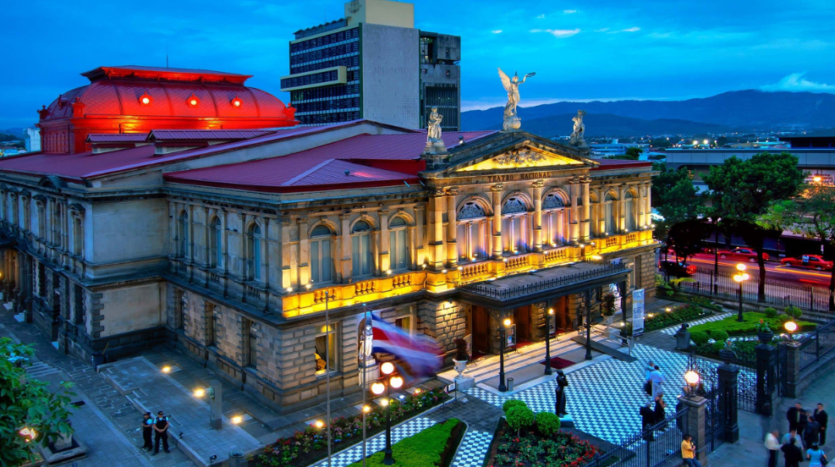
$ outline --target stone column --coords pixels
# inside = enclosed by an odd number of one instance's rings
[[[350,220],[351,216],[348,212],[339,216],[341,224],[341,235],[338,241],[340,242],[341,246],[339,250],[341,267],[337,273],[339,282],[341,282],[352,276],[352,255],[350,231]],[[300,263],[302,261],[300,256],[299,261]]]
[[[209,259],[209,255],[213,253],[209,251],[209,236],[211,235],[210,231],[209,222],[209,209],[205,205],[202,209],[203,213],[203,227],[204,225],[203,250],[204,254],[203,261],[204,265],[208,268],[210,263]],[[208,277],[208,273],[206,276]]]
[[[617,187],[618,193],[617,213],[616,217],[617,221],[617,232],[613,233],[623,233],[626,228],[626,210],[625,208],[626,204],[625,202],[626,186],[623,184]]]
[[[456,187],[447,188],[447,212],[448,222],[446,247],[447,249],[447,257],[448,265],[451,269],[457,267],[458,254],[457,245],[457,228],[456,197],[458,191]]]
[[[580,238],[581,236],[581,242],[587,242],[590,238],[590,229],[591,219],[590,212],[591,208],[590,193],[590,187],[591,177],[587,176],[582,179],[582,220]]]
[[[578,197],[580,196],[579,177],[574,176],[570,181],[570,192],[571,202],[569,226],[570,230],[570,240],[572,244],[577,244],[579,241],[579,216]]]
[[[652,223],[651,212],[652,208],[651,207],[651,183],[647,182],[645,185],[644,210],[645,214],[645,226],[649,227]]]
[[[542,238],[542,189],[544,186],[544,180],[537,180],[533,182],[534,207],[535,207],[533,224],[534,238],[534,251],[538,252],[542,251],[542,247],[543,243]]]
[[[706,412],[707,399],[699,396],[689,396],[680,398],[683,405],[688,408],[684,424],[685,434],[690,434],[696,447],[696,459],[700,462],[702,466],[707,467],[708,463],[707,450],[706,423],[707,423]]]
[[[718,367],[718,380],[719,394],[718,399],[719,411],[724,420],[724,425],[725,429],[723,435],[724,440],[729,443],[736,443],[739,439],[738,410],[738,377],[740,370],[738,367],[730,364],[730,359]]]
[[[424,234],[425,224],[424,220],[425,210],[423,205],[419,205],[415,207],[415,215],[416,223],[414,240],[415,252],[414,258],[415,264],[415,268],[420,269],[421,265],[425,264],[426,260],[426,252],[424,248]]]
[[[782,343],[778,345],[785,348],[786,356],[786,392],[785,397],[798,397],[800,394],[799,386],[800,382],[800,347],[799,342],[793,341],[787,344]]]
[[[388,211],[382,208],[379,212],[380,239],[379,246],[379,275],[385,275],[387,271],[391,269],[391,252],[390,237],[388,227]]]
[[[310,283],[311,279],[310,270],[310,251],[308,227],[308,218],[301,218],[297,220],[299,244],[298,273],[299,279],[299,290],[303,291],[305,286]],[[314,283],[314,287],[318,285]]]
[[[756,369],[757,373],[756,394],[756,411],[760,414],[770,416],[773,412],[773,403],[772,398],[773,394],[775,373],[774,369],[774,365],[776,358],[774,347],[766,344],[760,344],[755,347],[756,355]]]
[[[436,271],[440,271],[444,269],[444,244],[443,221],[443,213],[445,209],[444,196],[443,190],[437,189],[434,194],[432,200],[433,218],[434,222],[433,255],[431,267]]]
[[[291,225],[290,218],[286,217],[279,218],[280,227],[279,225],[281,246],[280,268],[281,272],[281,286],[284,293],[290,293],[285,289],[294,287],[293,278],[293,271],[294,271],[292,258],[293,256],[293,249],[291,246]]]
[[[502,251],[501,214],[501,201],[503,188],[503,184],[496,184],[491,187],[493,206],[492,233],[492,258],[498,260],[502,259],[503,255]]]
[[[242,280],[246,280],[247,276],[247,265],[245,260],[246,254],[246,245],[245,241],[246,233],[246,214],[243,212],[239,213],[241,228],[240,226],[239,239],[238,259],[240,266],[240,275]]]

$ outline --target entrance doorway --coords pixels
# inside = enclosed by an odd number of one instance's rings
[[[490,335],[489,322],[490,318],[485,308],[480,306],[474,305],[472,308],[472,357],[474,360],[490,353]]]
[[[568,296],[563,296],[554,300],[550,305],[554,310],[554,321],[557,334],[567,332],[573,328],[568,309]]]
[[[517,346],[523,345],[528,342],[532,341],[531,330],[531,305],[526,305],[516,308],[514,311],[514,323],[516,324],[517,342]]]

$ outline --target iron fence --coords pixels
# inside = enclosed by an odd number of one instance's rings
[[[822,326],[818,326],[815,331],[809,333],[799,341],[800,359],[800,370],[802,371],[815,364],[825,355],[835,348],[835,320]]]
[[[534,293],[603,276],[624,271],[627,267],[621,263],[602,264],[601,267],[570,275],[545,280],[535,283],[508,288],[497,288],[483,283],[466,285],[460,288],[464,290],[484,296],[502,300]]]
[[[587,465],[591,467],[656,467],[664,464],[672,459],[681,459],[681,450],[682,436],[686,427],[687,407],[683,407],[673,414],[669,415],[662,421],[628,437],[621,443],[604,454],[597,457]]]
[[[805,309],[821,312],[828,312],[829,300],[829,292],[828,288],[771,279],[764,279],[765,302],[780,308],[790,305]],[[735,300],[739,300],[739,284],[733,278],[733,274],[722,272],[716,273],[711,269],[698,268],[691,277],[694,281],[683,281],[679,284],[681,289],[688,292],[703,295],[715,296]],[[752,301],[758,301],[758,289],[760,281],[758,269],[751,269],[749,273],[750,279],[742,283],[743,300]]]

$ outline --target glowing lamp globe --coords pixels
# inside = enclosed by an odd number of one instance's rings
[[[365,413],[369,413],[371,411],[371,407],[367,405],[363,406],[363,412]]]
[[[197,105],[197,101],[196,99],[192,99],[189,101],[190,105],[195,106]]]
[[[205,391],[202,389],[196,389],[194,392],[194,396],[198,398],[200,398],[204,396],[205,395]]]
[[[393,388],[398,389],[403,386],[403,382],[404,382],[402,378],[398,376],[395,376],[391,378],[390,383]]]
[[[242,418],[241,416],[234,416],[231,418],[231,422],[236,425],[241,423],[243,419]]]
[[[384,392],[385,388],[383,384],[382,383],[377,382],[373,384],[372,384],[371,388],[372,392],[376,395],[380,395]]]
[[[744,271],[748,268],[747,267],[745,264],[739,263],[741,264],[737,264],[736,269],[740,271]]]
[[[796,323],[793,321],[789,321],[784,324],[785,329],[789,332],[792,333],[796,331],[798,327]]]
[[[141,100],[142,104],[146,105],[150,103],[150,98],[146,97],[143,97]]]
[[[503,322],[504,326],[507,327],[511,325],[511,320],[509,319],[505,319]]]
[[[551,315],[555,314],[554,313],[554,312],[553,308],[549,308],[548,310],[548,314]]]
[[[394,369],[394,365],[390,362],[386,362],[381,365],[380,369],[383,374],[388,375],[393,373],[395,368]]]
[[[324,427],[324,422],[320,420],[317,420],[315,423],[316,428],[320,429]]]
[[[688,385],[692,387],[696,387],[699,383],[700,378],[697,372],[691,370],[685,373],[684,378]]]

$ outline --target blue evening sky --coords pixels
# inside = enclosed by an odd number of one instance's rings
[[[558,100],[628,99],[678,99],[709,96],[732,89],[835,91],[835,0],[547,0],[416,0],[416,26],[424,30],[461,35],[463,40],[462,93],[465,108],[482,108],[503,104],[505,96],[495,69],[500,65],[506,72],[537,73],[522,89],[522,106]],[[288,94],[279,92],[279,77],[288,72],[288,43],[294,31],[341,17],[343,0],[262,1],[250,0],[185,0],[100,1],[36,0],[28,2],[7,2],[2,9],[2,47],[6,59],[0,77],[3,99],[0,108],[0,128],[27,126],[37,121],[36,110],[63,92],[88,82],[78,74],[101,65],[164,65],[167,46],[172,67],[202,68],[256,75],[247,83],[288,100]]]

